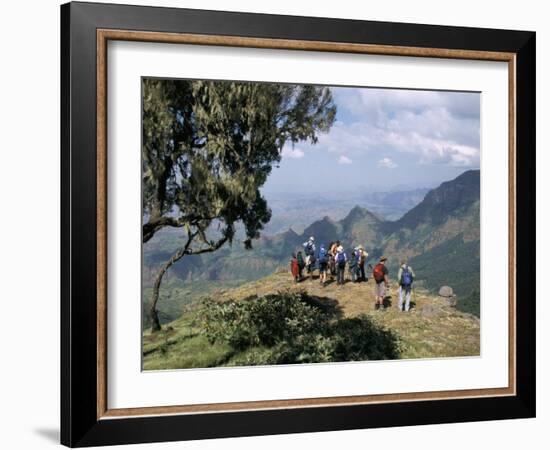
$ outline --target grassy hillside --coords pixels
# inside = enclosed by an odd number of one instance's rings
[[[333,282],[322,288],[317,280],[294,283],[289,273],[274,273],[263,279],[234,288],[213,292],[210,300],[188,306],[180,318],[168,324],[161,332],[154,334],[146,331],[143,336],[143,368],[147,370],[265,364],[406,358],[423,358],[479,355],[479,321],[475,316],[460,312],[426,290],[417,289],[413,297],[414,307],[408,314],[397,310],[397,286],[392,284],[387,301],[388,308],[382,311],[374,309],[372,282],[338,286]]]
[[[457,296],[457,309],[473,314],[479,317],[480,311],[479,291],[480,287],[480,244],[479,240],[464,242],[461,234],[428,251],[411,259],[410,263],[418,275],[419,280],[424,281],[424,285],[429,288],[431,292],[436,293],[441,286],[446,285],[451,286]]]

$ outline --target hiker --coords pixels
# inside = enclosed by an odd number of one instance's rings
[[[365,265],[368,254],[365,249],[361,246],[360,245],[357,249],[358,255],[358,264],[359,280],[364,282],[368,281],[365,273]]]
[[[326,283],[327,272],[329,257],[328,251],[323,243],[320,247],[318,256],[320,280],[320,284],[324,287]]]
[[[299,282],[299,277],[300,271],[297,257],[295,253],[292,253],[291,263],[290,261],[291,271],[292,275],[295,282]]]
[[[329,267],[332,280],[336,275],[336,262],[335,258],[336,258],[337,249],[340,245],[340,241],[336,241],[331,243],[329,253],[331,257],[329,261]]]
[[[349,263],[348,268],[352,282],[357,282],[358,280],[358,258],[357,251],[353,250],[352,255]]]
[[[399,288],[399,303],[398,305],[399,311],[403,311],[403,296],[405,296],[405,312],[408,312],[410,308],[410,304],[412,285],[414,281],[415,275],[413,269],[408,265],[406,259],[401,259],[401,265],[398,272]]]
[[[313,279],[313,272],[315,264],[315,252],[316,248],[314,242],[314,238],[312,235],[308,240],[301,245],[304,247],[304,252],[306,256],[305,261],[306,268],[307,273],[311,275],[311,279]]]
[[[341,244],[336,250],[335,262],[336,266],[337,274],[337,284],[342,285],[344,284],[345,273],[345,269],[347,260],[347,256]]]
[[[384,301],[386,294],[386,290],[389,286],[388,275],[388,270],[385,264],[387,258],[383,256],[379,259],[379,263],[374,266],[373,271],[373,277],[375,281],[375,309],[384,308]]]
[[[298,271],[298,275],[299,281],[301,281],[303,277],[302,272],[305,266],[305,262],[301,251],[298,251],[297,255]]]

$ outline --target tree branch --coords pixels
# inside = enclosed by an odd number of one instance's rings
[[[196,250],[191,249],[187,249],[185,253],[187,255],[195,255],[207,253],[216,251],[220,248],[229,240],[229,236],[224,236],[216,242],[210,241],[210,246],[208,247]]]
[[[143,244],[149,241],[157,231],[166,226],[175,227],[180,227],[184,224],[180,221],[172,217],[163,216],[155,219],[150,219],[147,223],[143,225]]]

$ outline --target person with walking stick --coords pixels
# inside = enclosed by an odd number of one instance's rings
[[[412,287],[414,280],[415,276],[414,272],[411,267],[407,264],[407,260],[403,258],[401,261],[401,265],[399,269],[398,276],[397,278],[399,283],[399,301],[398,305],[399,311],[403,311],[403,306],[405,307],[404,311],[408,312],[410,308],[410,303]]]

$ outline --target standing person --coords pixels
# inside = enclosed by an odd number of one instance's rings
[[[297,258],[295,253],[293,253],[292,256],[290,264],[291,267],[291,271],[294,281],[297,282],[299,281],[299,267]]]
[[[359,279],[362,281],[366,282],[367,280],[365,270],[365,265],[368,254],[365,249],[361,246],[360,245],[358,249],[359,255],[358,259]]]
[[[345,269],[347,260],[347,256],[341,244],[337,249],[335,260],[337,273],[337,284],[342,285],[344,284],[345,273]]]
[[[331,243],[329,252],[330,256],[329,262],[329,266],[331,277],[332,281],[336,275],[336,263],[335,259],[336,257],[337,249],[341,243],[338,241]]]
[[[406,259],[401,259],[401,265],[398,272],[399,288],[399,311],[403,311],[403,294],[405,294],[405,311],[408,312],[410,308],[410,302],[412,286],[415,276],[413,269],[408,265]]]
[[[311,274],[311,279],[313,279],[313,270],[315,262],[315,251],[316,249],[314,241],[315,240],[312,235],[308,240],[301,245],[304,247],[304,252],[306,256],[305,261],[306,268],[307,270],[307,274]]]
[[[358,280],[358,256],[357,249],[355,249],[352,253],[352,255],[348,266],[352,282],[357,282]]]
[[[385,264],[387,260],[383,255],[373,269],[373,277],[375,281],[375,309],[384,308],[384,301],[386,294],[386,289],[389,285],[388,274],[388,270]]]
[[[324,287],[326,283],[327,271],[329,255],[327,250],[324,244],[322,244],[319,251],[318,258],[319,264],[320,284]]]
[[[298,280],[301,281],[303,277],[302,272],[305,266],[305,262],[301,252],[300,250],[297,254],[298,272]]]

